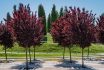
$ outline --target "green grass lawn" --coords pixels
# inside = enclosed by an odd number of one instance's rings
[[[36,46],[36,56],[39,57],[58,57],[62,56],[63,48],[62,46],[58,46],[58,44],[57,43],[53,43],[52,38],[50,34],[47,34],[48,39],[47,43],[43,43],[42,45],[38,46]],[[25,57],[25,56],[25,49],[21,47],[16,43],[15,43],[13,48],[9,49],[7,49],[8,52],[12,52],[10,53],[8,53],[8,57]],[[100,44],[92,44],[90,47],[90,53],[94,54],[99,53],[104,53],[104,45]],[[75,56],[81,56],[81,48],[79,46],[75,46],[75,44],[72,48],[72,55]],[[3,46],[0,46],[0,50],[1,54],[0,52],[0,57],[4,57],[4,55],[3,51],[4,53]],[[64,55],[69,56],[69,51],[67,47],[66,50],[66,54]],[[87,49],[89,48],[85,48],[84,51],[85,54],[87,54]],[[31,53],[33,53],[33,47],[31,47]],[[19,53],[24,53],[24,54],[17,54]],[[17,53],[12,53],[14,52],[15,52]],[[32,55],[33,57],[33,54]]]

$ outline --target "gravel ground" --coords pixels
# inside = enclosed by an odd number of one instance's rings
[[[82,68],[81,65],[81,60],[77,60],[77,62],[71,63],[70,64],[68,60],[62,61],[64,62],[60,61],[43,61],[37,60],[39,61],[35,61],[35,66],[33,62],[33,65],[32,63],[28,65],[30,66],[28,67],[33,68],[35,69],[29,69],[32,70],[104,70],[104,61],[85,61],[85,68]],[[20,61],[16,62],[6,63],[0,63],[0,70],[24,70],[23,67],[25,67],[25,63]]]

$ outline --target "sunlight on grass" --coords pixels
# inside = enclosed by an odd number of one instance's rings
[[[36,54],[37,57],[58,57],[62,56],[63,51],[63,47],[59,46],[57,43],[53,43],[51,35],[49,33],[47,34],[48,42],[47,43],[43,43],[43,44],[39,46],[35,46],[36,48],[36,53],[44,53],[42,54]],[[15,46],[10,49],[7,49],[7,52],[9,52],[8,56],[11,57],[25,57],[25,53],[25,48],[21,47],[16,43],[13,45]],[[94,54],[99,53],[103,53],[104,51],[104,45],[100,44],[92,44],[90,47],[90,53],[96,53]],[[72,50],[72,55],[75,56],[81,56],[81,48],[79,46],[75,46],[75,45],[70,49],[72,49],[71,52]],[[4,54],[1,54],[4,52],[3,47],[1,44],[0,49],[0,53],[1,51],[0,56],[0,57],[4,57]],[[67,47],[66,50],[66,54],[64,55],[69,56],[69,51]],[[85,48],[84,51],[85,54],[87,54],[87,48]],[[20,53],[24,53],[24,54],[16,54],[13,52]],[[33,54],[33,47],[31,47],[31,51]]]

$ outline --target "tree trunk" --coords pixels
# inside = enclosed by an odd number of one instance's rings
[[[31,51],[29,46],[29,52],[30,64],[31,62]]]
[[[89,50],[89,46],[88,48],[88,53],[87,58],[89,58],[89,52],[90,54]]]
[[[26,70],[28,70],[28,53],[27,55],[28,51],[28,48],[26,46]]]
[[[83,47],[82,49],[82,67],[84,67],[84,62],[83,51]]]
[[[65,48],[64,46],[63,54],[63,58],[64,60],[65,52]]]
[[[71,47],[69,47],[70,57],[70,63],[71,61]]]
[[[5,59],[7,63],[7,49],[5,45],[4,49],[5,47]]]
[[[35,59],[35,46],[34,48],[34,61]]]
[[[13,49],[11,47],[11,57],[12,55],[12,51]]]

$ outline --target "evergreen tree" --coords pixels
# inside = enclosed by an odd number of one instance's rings
[[[58,17],[58,13],[56,9],[56,6],[54,4],[51,12],[51,22],[53,23]]]
[[[46,34],[46,17],[44,8],[42,4],[40,4],[38,8],[38,17],[42,17],[42,22],[44,25],[44,30],[43,28],[44,34],[45,36]]]
[[[6,18],[7,19],[3,18],[5,22],[6,21],[10,21],[11,19],[10,13],[8,11]]]
[[[47,24],[48,25],[47,28],[48,32],[50,32],[51,22],[51,18],[50,14],[48,15]]]
[[[104,13],[102,13],[101,16],[104,16]]]
[[[11,19],[10,13],[8,11],[7,16],[7,21],[10,21]]]
[[[64,12],[63,14],[63,6],[62,8],[61,6],[60,11],[59,17],[63,16]]]
[[[16,5],[13,6],[13,11],[16,11]]]
[[[64,13],[64,14],[68,12],[68,10],[67,6],[65,6]]]

